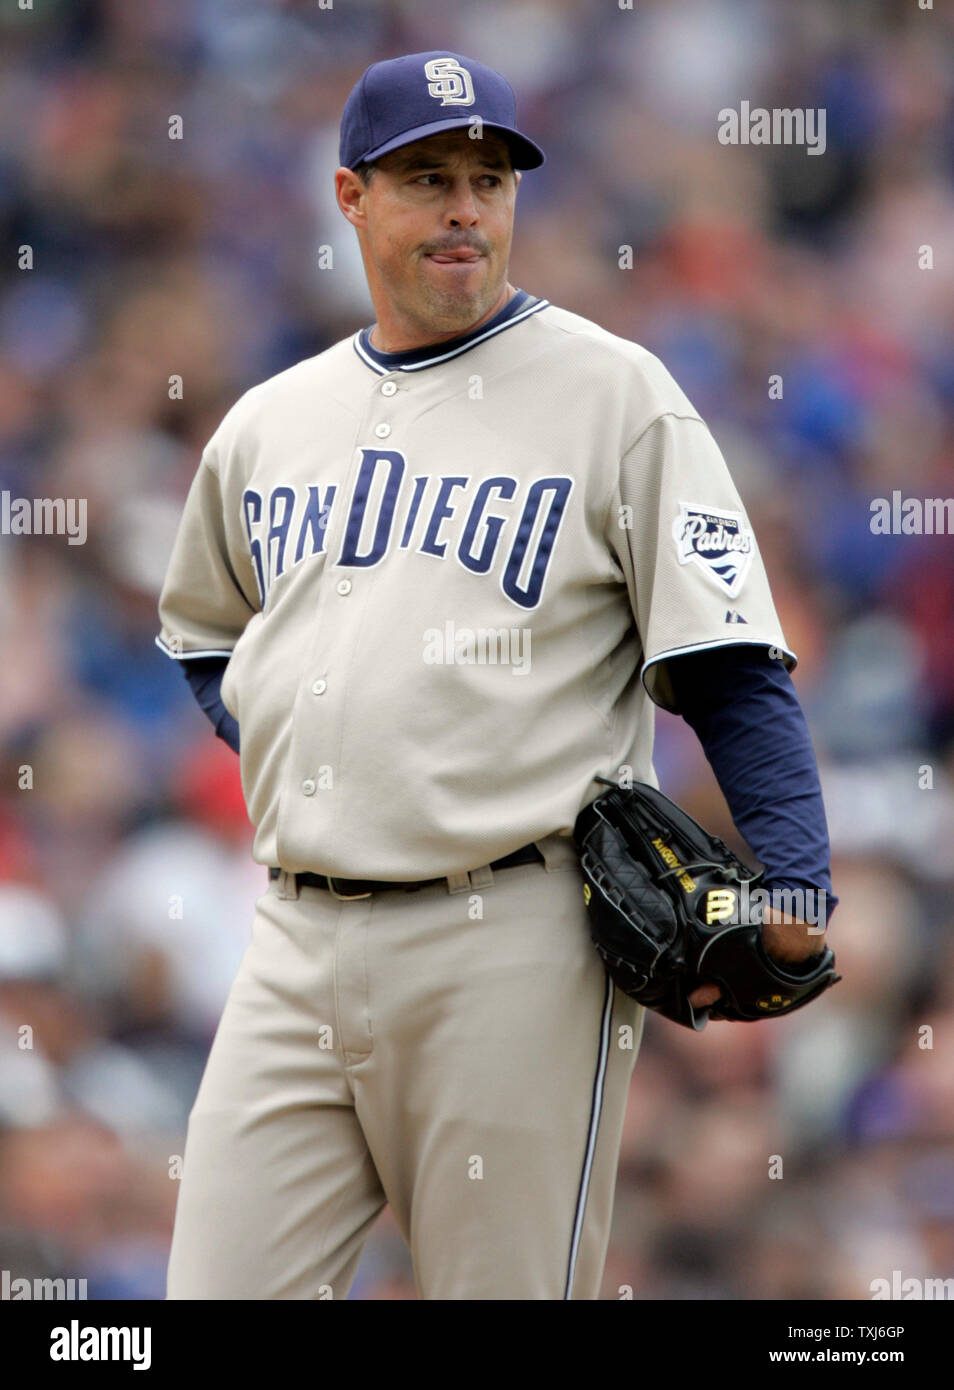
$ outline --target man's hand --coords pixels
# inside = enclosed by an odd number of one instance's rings
[[[798,963],[823,952],[825,948],[825,933],[803,921],[770,906],[765,906],[762,920],[762,937],[767,953],[779,963]],[[689,1002],[696,1008],[703,1008],[713,1004],[720,998],[721,992],[716,984],[705,984],[696,988],[689,997]]]

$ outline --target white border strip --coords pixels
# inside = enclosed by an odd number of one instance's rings
[[[544,298],[523,309],[511,318],[479,335],[472,340],[446,353],[431,357],[418,363],[401,365],[394,367],[383,366],[370,356],[360,343],[360,332],[352,339],[355,350],[363,361],[380,375],[386,375],[394,371],[413,372],[447,361],[469,350],[489,338],[507,329],[544,308],[549,306],[550,302]]]
[[[601,1113],[609,1049],[611,1020],[614,995],[614,986],[611,976],[606,975],[606,992],[600,1030],[600,1041],[596,1073],[594,1080],[587,1144],[576,1207],[564,1296],[564,1301],[569,1300],[571,1296],[578,1252]]]
[[[171,648],[162,639],[160,635],[154,639],[157,647],[173,660],[181,661],[196,658],[203,658],[216,656],[229,658],[232,654],[232,649],[208,649],[178,652]]]

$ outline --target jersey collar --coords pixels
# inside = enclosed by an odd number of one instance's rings
[[[369,341],[373,325],[360,330],[353,338],[353,345],[359,357],[379,375],[395,371],[413,372],[444,362],[466,351],[548,306],[549,301],[528,294],[519,288],[495,316],[477,328],[454,339],[401,352],[382,352],[372,347]]]

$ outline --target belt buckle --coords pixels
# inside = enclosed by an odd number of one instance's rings
[[[334,878],[329,875],[325,875],[329,891],[333,897],[340,901],[349,901],[358,900],[372,897],[371,891],[357,894],[343,894],[338,892],[334,885]]]

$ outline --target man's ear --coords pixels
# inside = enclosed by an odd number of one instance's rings
[[[362,224],[364,220],[363,196],[365,189],[360,180],[349,170],[342,166],[335,172],[335,191],[339,209],[346,218],[355,225]]]

